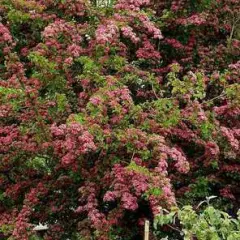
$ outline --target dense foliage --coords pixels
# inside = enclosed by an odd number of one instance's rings
[[[181,209],[174,209],[170,212],[165,213],[161,213],[155,220],[154,224],[156,229],[158,229],[158,225],[163,226],[170,224],[174,225],[178,224],[182,225],[180,229],[176,228],[173,228],[175,232],[177,231],[180,236],[183,236],[184,240],[191,240],[195,238],[199,240],[204,240],[208,239],[215,240],[235,240],[240,238],[240,212],[238,212],[238,218],[234,219],[225,212],[218,210],[211,206],[208,206],[203,212],[198,214],[191,206],[185,206]],[[164,239],[168,240],[168,236],[160,239]]]
[[[30,239],[34,224],[43,223],[50,227],[44,236],[45,240],[70,239],[125,239],[141,239],[145,219],[153,220],[163,210],[181,204],[196,205],[207,196],[218,195],[214,206],[220,210],[235,216],[240,203],[240,143],[240,87],[239,83],[240,71],[240,31],[240,5],[238,0],[178,0],[172,1],[120,0],[103,7],[97,1],[93,3],[86,0],[0,0],[0,198],[0,231],[11,239],[19,240]],[[165,231],[171,232],[172,228],[166,227]]]

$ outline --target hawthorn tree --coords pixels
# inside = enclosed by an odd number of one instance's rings
[[[100,3],[95,5],[86,0],[1,0],[0,5],[0,101],[0,230],[11,239],[34,239],[33,226],[39,222],[49,225],[43,239],[139,239],[142,233],[144,219],[152,219],[164,208],[175,206],[178,202],[194,204],[200,199],[213,194],[219,196],[218,207],[233,211],[239,206],[239,141],[240,137],[239,122],[239,83],[240,69],[239,54],[240,46],[238,29],[239,23],[239,2],[234,0],[202,1],[162,1],[155,3],[148,0],[120,0],[103,7]]]

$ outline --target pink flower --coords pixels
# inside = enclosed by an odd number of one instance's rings
[[[69,57],[65,59],[64,62],[66,65],[72,65],[73,61],[73,58],[71,57]]]
[[[109,191],[105,193],[103,200],[106,201],[114,201],[115,200],[117,196],[115,195],[117,194],[111,191]]]
[[[175,148],[172,148],[169,152],[170,157],[176,161],[175,166],[179,171],[179,172],[186,173],[189,171],[189,162],[188,164],[186,157],[183,155],[184,154]]]
[[[209,154],[211,156],[218,156],[220,152],[220,150],[218,146],[215,142],[208,142],[206,145],[206,150],[205,150],[207,155]]]
[[[133,30],[132,28],[128,26],[125,26],[121,28],[122,32],[124,37],[130,38],[133,43],[138,43],[140,40],[133,31]]]
[[[81,52],[81,47],[75,44],[73,44],[69,46],[68,45],[67,52],[70,56],[79,57],[79,56]]]
[[[230,145],[235,151],[239,150],[239,141],[234,137],[234,133],[231,129],[224,127],[219,128],[221,129],[221,132],[223,136],[227,139]]]
[[[165,38],[165,42],[173,47],[177,49],[184,49],[184,47],[178,40],[169,38]]]
[[[123,208],[125,208],[125,209],[134,211],[135,210],[138,208],[137,200],[138,199],[130,194],[131,193],[126,192],[122,195],[122,196],[121,200],[123,204]]]
[[[12,43],[13,41],[12,37],[8,29],[1,23],[0,24],[0,43],[5,43],[3,42]]]
[[[96,96],[95,97],[91,97],[89,101],[94,105],[97,106],[102,103],[102,99],[100,97]]]
[[[109,21],[104,24],[100,25],[99,25],[97,29],[95,35],[96,33],[96,39],[97,43],[102,44],[111,43],[115,41],[115,40],[118,36],[118,31],[119,33],[118,27],[117,27],[115,22],[113,21]]]
[[[148,17],[145,15],[141,15],[140,14],[139,19],[142,23],[144,28],[146,29],[149,34],[153,35],[153,38],[158,39],[163,39],[163,37],[160,29],[157,28],[152,21],[150,21]]]
[[[139,11],[140,9],[140,7],[148,5],[151,2],[148,0],[118,0],[116,5],[115,6],[116,9],[121,10],[130,10]]]
[[[161,57],[160,53],[156,50],[155,50],[153,45],[147,40],[146,39],[143,43],[143,47],[138,49],[136,53],[136,54],[138,58],[154,60],[159,60]]]
[[[164,194],[167,196],[171,196],[172,195],[172,191],[169,186],[164,186],[163,189]]]
[[[57,154],[62,160],[62,164],[65,166],[69,165],[74,164],[79,156],[96,150],[96,145],[94,144],[93,137],[83,126],[78,123],[72,123],[68,126],[64,124],[60,125],[61,126],[52,125],[51,130],[52,134],[55,138],[52,143],[56,156]]]

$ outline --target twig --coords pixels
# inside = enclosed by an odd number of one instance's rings
[[[233,23],[230,35],[228,41],[228,48],[232,47],[230,46],[232,41],[233,36],[236,25],[240,19],[240,17],[236,19],[236,21],[233,20]]]
[[[159,99],[159,97],[158,97],[154,88],[153,84],[150,85],[152,85],[152,89],[154,94],[157,99]]]
[[[220,95],[213,98],[209,100],[203,101],[202,104],[209,103],[215,100],[223,97],[227,95],[227,94],[222,92]]]
[[[176,231],[180,233],[181,234],[182,234],[184,233],[180,230],[176,228],[171,226],[172,225],[167,224],[167,226]]]
[[[135,155],[135,151],[134,151],[131,158],[130,162],[132,162],[133,159]]]

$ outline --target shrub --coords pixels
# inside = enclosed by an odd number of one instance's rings
[[[163,1],[158,5],[146,0],[119,0],[105,7],[97,6],[86,0],[2,0],[0,4],[0,98],[0,230],[13,239],[29,239],[32,234],[33,225],[40,222],[50,227],[43,239],[75,239],[79,237],[87,239],[132,239],[141,237],[144,219],[152,220],[164,208],[169,209],[180,201],[195,204],[206,195],[220,195],[219,208],[226,207],[234,213],[239,203],[239,93],[239,44],[237,28],[239,4],[234,0],[208,1]]]

